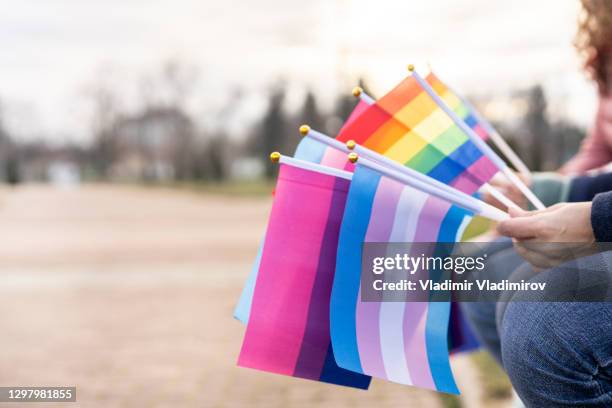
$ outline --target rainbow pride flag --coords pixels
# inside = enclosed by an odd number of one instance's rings
[[[338,236],[350,181],[341,177],[309,170],[287,164],[281,164],[274,201],[268,225],[257,277],[250,315],[237,365],[271,372],[359,388],[368,389],[370,377],[338,367],[330,341],[329,304],[335,267]]]
[[[352,140],[361,145],[384,155],[407,166],[469,194],[473,193],[483,184],[489,181],[500,169],[489,159],[485,156],[469,138],[436,103],[413,77],[409,76],[392,90],[366,109],[340,132],[337,139],[344,142]],[[471,121],[473,117],[457,97],[432,76],[432,80],[453,109],[462,111],[463,118]],[[472,126],[479,126],[476,122]]]
[[[478,135],[484,140],[489,140],[489,135],[483,126],[478,120],[476,116],[466,104],[462,100],[458,95],[445,84],[432,72],[430,72],[425,79],[446,104]]]
[[[346,154],[308,137],[304,137],[299,143],[294,154],[295,158],[336,168],[348,171],[352,171],[354,165],[346,159]],[[265,241],[265,237],[263,238],[258,251],[256,258],[234,311],[234,318],[245,324],[248,322],[254,289],[263,249],[263,245]],[[365,101],[360,101],[355,107],[346,122],[344,126],[348,125],[354,121],[366,110],[369,105]]]
[[[474,215],[447,202],[398,182],[358,163],[354,171],[339,238],[336,271],[332,292],[330,321],[332,343],[338,365],[349,370],[400,383],[451,393],[458,393],[449,362],[448,332],[451,309],[451,302],[431,302],[415,301],[397,302],[366,302],[361,299],[361,252],[363,242],[418,242],[451,243],[460,240],[465,227]]]

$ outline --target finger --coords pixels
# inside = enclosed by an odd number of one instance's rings
[[[542,214],[549,211],[551,207],[546,208],[542,210],[535,210],[529,211],[521,209],[518,209],[513,207],[509,209],[509,215],[514,218],[515,217],[529,217]]]
[[[518,208],[512,207],[508,209],[508,211],[509,215],[513,218],[520,217],[525,217],[530,215],[530,212]]]
[[[555,265],[555,261],[546,255],[536,251],[531,250],[523,245],[523,242],[519,241],[515,241],[514,243],[517,253],[530,264],[535,268],[542,270],[551,268]]]
[[[534,216],[516,216],[516,217],[505,220],[498,223],[497,229],[500,234],[517,239],[524,240],[522,239],[537,238],[539,230],[537,222],[534,222]]]
[[[503,211],[506,211],[508,207],[499,201],[489,193],[484,193],[482,197],[483,201]]]

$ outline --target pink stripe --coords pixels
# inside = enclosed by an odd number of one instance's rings
[[[472,194],[480,188],[482,184],[487,183],[499,170],[492,161],[485,156],[482,156],[473,163],[462,173],[453,180],[450,185],[468,194]]]
[[[238,363],[243,366],[289,375],[293,374],[300,351],[308,316],[311,293],[319,262],[320,248],[328,217],[335,177],[309,171],[286,165],[281,165],[274,201],[270,217],[248,325]]]
[[[354,168],[354,164],[350,163],[347,159],[347,153],[343,152],[331,147],[328,147],[325,152],[320,164],[348,171],[353,172]],[[360,100],[353,110],[348,118],[343,125],[339,133],[341,133],[343,129],[355,121],[369,106],[368,104],[361,100]]]
[[[428,302],[408,302],[405,307],[403,332],[406,362],[413,384],[424,388],[435,389],[435,384],[432,377],[428,359],[425,335],[426,329]]]
[[[428,303],[424,302],[411,302],[406,304],[404,324],[403,330],[406,362],[414,385],[436,390],[429,364],[426,339],[426,330]],[[434,197],[429,197],[425,203],[421,212],[413,242],[436,242],[441,224],[450,207],[449,203]],[[416,274],[415,279],[427,279],[427,271],[421,268]],[[412,256],[428,256],[432,254],[412,253]]]
[[[331,147],[327,147],[325,152],[321,160],[320,164],[323,165],[340,169],[344,169],[347,163],[351,164],[350,163],[347,158],[347,153],[343,152]]]
[[[359,355],[364,373],[380,378],[387,378],[385,370],[381,349],[379,321],[380,302],[361,302],[361,289],[360,291],[356,311],[356,326]],[[403,188],[401,184],[382,176],[378,186],[370,217],[370,222],[365,238],[365,242],[387,242],[392,231],[397,204]]]
[[[489,136],[487,132],[485,130],[480,124],[476,124],[472,129],[481,139],[486,140],[487,140]]]
[[[353,110],[351,114],[342,127],[339,133],[341,133],[343,129],[355,121],[370,105],[367,104],[367,103],[360,99],[358,103]]]
[[[438,235],[440,226],[443,219],[450,208],[450,204],[446,201],[430,196],[425,203],[421,212],[420,215],[415,235],[414,242],[436,242]]]
[[[468,194],[472,194],[477,191],[480,187],[482,183],[475,181],[473,177],[467,173],[463,173],[458,176],[451,182],[451,186],[452,186],[461,191]]]
[[[474,176],[483,183],[488,182],[499,170],[492,161],[485,156],[482,156],[467,169],[468,173]]]

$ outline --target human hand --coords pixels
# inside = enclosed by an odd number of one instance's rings
[[[567,260],[588,255],[596,252],[594,235],[591,225],[591,201],[581,203],[566,203],[558,204],[542,210],[529,212],[520,210],[510,209],[510,219],[500,222],[497,229],[500,234],[513,238],[517,252],[531,264],[540,268],[549,268]]]
[[[499,173],[490,180],[489,184],[507,197],[521,208],[528,208],[528,202],[526,198],[514,184],[508,181],[506,177],[500,173]],[[504,211],[507,211],[507,206],[500,202],[492,195],[488,192],[484,191],[482,195],[482,200]],[[519,178],[523,181],[525,185],[529,187],[532,181],[527,177],[519,173],[516,173]]]

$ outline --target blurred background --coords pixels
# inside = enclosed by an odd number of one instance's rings
[[[244,328],[230,315],[254,258],[270,206],[274,171],[267,158],[273,149],[290,155],[299,141],[298,127],[302,122],[333,135],[356,104],[349,90],[359,83],[374,96],[381,96],[406,75],[406,64],[431,65],[436,73],[479,107],[533,170],[554,170],[576,151],[596,111],[595,87],[583,76],[580,60],[572,46],[579,9],[578,1],[564,0],[493,2],[485,0],[379,1],[348,0],[296,2],[275,0],[216,2],[208,0],[105,0],[0,1],[0,347],[0,385],[77,385],[77,405],[97,407],[124,406],[262,407],[369,406],[509,406],[510,386],[502,373],[485,355],[459,356],[453,362],[464,396],[460,399],[375,381],[368,393],[247,370],[235,367]]]

